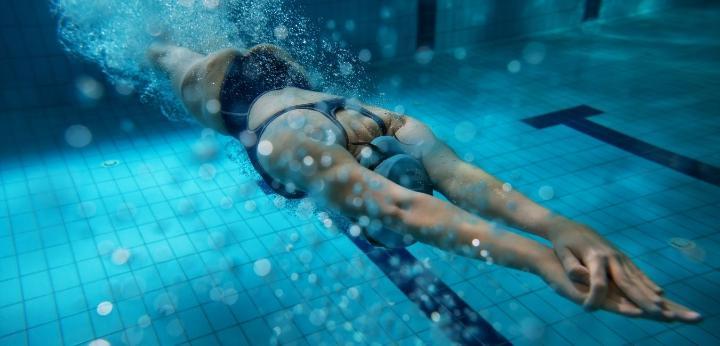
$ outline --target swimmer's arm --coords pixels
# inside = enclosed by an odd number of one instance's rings
[[[291,148],[302,151],[313,160],[312,167],[305,173],[291,170],[286,154],[290,150],[275,150],[268,156],[260,156],[260,164],[265,167],[270,175],[284,183],[293,183],[301,190],[309,192],[316,202],[326,205],[353,219],[365,216],[381,221],[383,226],[396,231],[410,234],[417,240],[467,257],[482,258],[480,250],[486,250],[495,263],[515,268],[538,272],[542,270],[543,258],[553,257],[550,249],[534,241],[504,230],[493,230],[488,222],[457,207],[432,196],[411,191],[359,165],[351,154],[338,145],[327,145],[307,138],[301,133],[286,131],[275,131],[275,124],[270,124],[262,138],[271,142],[273,148]],[[323,156],[332,160],[332,165],[322,166]],[[474,238],[479,241],[479,246],[472,246]],[[353,197],[360,197],[361,204]]]
[[[436,189],[444,195],[455,204],[467,210],[477,214],[502,220],[511,226],[519,228],[547,239],[550,232],[562,223],[569,222],[565,217],[555,214],[521,194],[510,189],[503,189],[503,182],[481,169],[460,159],[450,147],[435,137],[430,128],[418,120],[407,116],[404,125],[395,132],[396,137],[402,142],[407,144],[416,157],[420,157]]]
[[[590,293],[583,303],[589,308],[601,307],[606,301],[609,287],[616,285],[632,302],[656,319],[668,312],[661,307],[660,287],[650,279],[625,255],[590,228],[550,211],[510,188],[503,189],[503,182],[477,167],[459,159],[452,149],[436,138],[428,127],[414,119],[408,118],[403,126],[395,134],[401,142],[411,143],[416,156],[420,157],[435,187],[454,203],[467,211],[501,219],[510,225],[549,239],[553,244],[553,249],[569,277],[590,283]],[[697,319],[697,316],[688,313],[688,319]]]

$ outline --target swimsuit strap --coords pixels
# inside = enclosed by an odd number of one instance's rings
[[[349,137],[347,131],[338,120],[336,115],[338,110],[345,107],[346,103],[345,99],[341,98],[336,98],[317,102],[302,104],[288,107],[277,112],[272,115],[267,119],[256,129],[251,131],[255,133],[258,140],[272,121],[285,114],[291,111],[301,109],[315,111],[320,113],[330,120],[339,127],[342,132],[345,139],[345,147],[349,147]]]

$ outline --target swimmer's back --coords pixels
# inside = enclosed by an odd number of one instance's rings
[[[347,135],[348,149],[355,157],[363,147],[377,137],[394,134],[404,123],[405,117],[380,108],[366,105],[354,100],[348,100],[347,102],[370,111],[380,119],[385,127],[385,131],[371,118],[351,108],[339,109],[336,114],[337,119]],[[332,100],[338,100],[337,96],[324,93],[296,88],[285,88],[285,89],[268,92],[257,99],[248,116],[248,129],[256,129],[263,124],[274,114],[299,105],[319,103]],[[286,126],[288,131],[296,131],[301,129],[296,128],[301,122],[304,131],[311,133],[318,130],[323,131],[332,131],[337,138],[337,144],[345,146],[344,132],[329,119],[316,111],[304,109],[288,111],[279,118],[280,122],[277,126]],[[291,121],[282,121],[283,118]]]

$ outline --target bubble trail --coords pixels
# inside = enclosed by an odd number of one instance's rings
[[[58,22],[58,37],[67,51],[97,64],[117,90],[127,94],[135,91],[146,101],[156,103],[168,118],[182,120],[189,119],[186,112],[173,94],[169,82],[163,73],[152,68],[146,57],[147,48],[155,41],[166,41],[205,54],[231,47],[242,49],[262,43],[276,44],[284,48],[309,71],[318,89],[350,96],[362,96],[363,86],[367,81],[358,57],[342,47],[342,43],[323,38],[309,20],[301,15],[302,7],[293,0],[227,0],[223,1],[133,0],[52,0],[50,6]],[[80,91],[86,90],[89,96],[96,96],[96,88],[90,88],[92,83],[79,83]]]

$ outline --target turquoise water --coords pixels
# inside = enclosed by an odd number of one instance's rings
[[[720,237],[718,233],[719,188],[562,125],[537,130],[521,119],[585,104],[605,112],[589,121],[710,165],[720,166],[718,99],[718,8],[676,10],[564,32],[404,58],[367,66],[368,98],[386,107],[411,114],[430,124],[465,160],[472,161],[544,205],[593,226],[636,261],[674,299],[702,312],[706,318],[698,325],[667,324],[630,319],[603,312],[588,313],[560,297],[533,275],[450,255],[418,243],[406,249],[422,267],[399,272],[410,278],[423,270],[450,288],[448,293],[421,281],[411,293],[382,267],[395,259],[378,260],[343,233],[342,220],[325,216],[308,201],[290,207],[285,200],[263,193],[243,170],[234,142],[195,125],[167,120],[155,103],[138,103],[139,94],[153,96],[153,80],[111,84],[90,67],[74,68],[68,82],[59,82],[62,68],[49,70],[57,81],[5,88],[2,113],[0,179],[0,345],[261,344],[448,344],[459,340],[457,328],[469,329],[479,324],[456,317],[447,296],[456,295],[468,305],[460,314],[482,320],[513,344],[718,344]],[[68,89],[79,102],[65,103],[47,101]],[[141,78],[139,70],[125,70],[125,64],[114,78]],[[27,88],[35,102],[19,103]],[[140,10],[129,14],[131,20],[146,20]],[[31,30],[55,30],[54,22]],[[55,61],[39,53],[30,59]],[[24,10],[15,2],[12,14]],[[73,10],[88,10],[87,3]],[[118,54],[131,54],[116,46]]]

